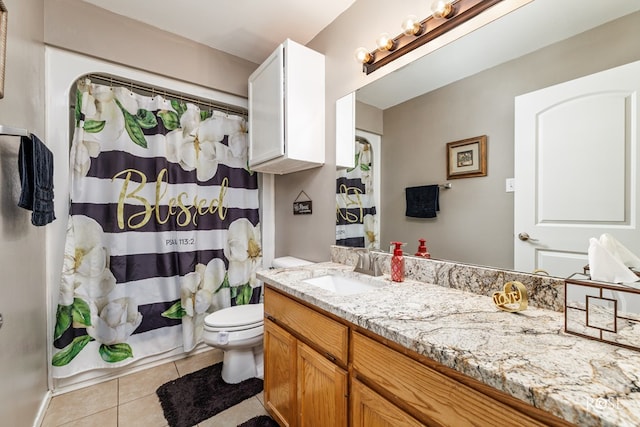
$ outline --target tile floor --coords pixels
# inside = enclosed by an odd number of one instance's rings
[[[43,420],[42,427],[94,427],[164,427],[168,426],[155,391],[162,384],[205,367],[222,361],[222,352],[218,350],[210,350],[187,358],[165,364],[85,388],[53,397]],[[267,414],[263,404],[263,393],[246,400],[237,405],[222,412],[213,417],[198,424],[198,427],[234,427],[252,417]]]

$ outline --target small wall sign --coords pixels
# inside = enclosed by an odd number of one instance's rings
[[[293,214],[296,215],[312,214],[312,202],[309,196],[303,191],[301,191],[296,198],[293,203]],[[303,194],[306,200],[299,200]]]

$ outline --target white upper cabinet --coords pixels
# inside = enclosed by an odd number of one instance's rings
[[[355,91],[336,101],[336,167],[341,168],[353,168],[355,165]]]
[[[284,174],[324,165],[325,157],[325,68],[323,55],[297,43],[286,39],[249,78],[249,165],[252,170],[265,173]]]

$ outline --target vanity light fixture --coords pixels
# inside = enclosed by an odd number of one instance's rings
[[[374,55],[367,51],[367,49],[363,47],[360,47],[355,50],[354,54],[357,61],[363,64],[368,64],[372,63],[374,59]]]
[[[431,8],[433,17],[438,19],[442,18],[447,19],[452,17],[455,13],[453,6],[453,0],[437,0],[433,2]]]
[[[418,36],[422,34],[424,30],[424,27],[419,20],[416,15],[408,15],[402,23],[401,27],[404,35],[411,36]]]
[[[396,45],[396,44],[395,40],[390,37],[388,33],[381,33],[376,41],[377,49],[380,51],[391,51],[395,49]]]
[[[372,52],[363,47],[356,49],[355,54],[356,60],[363,65],[363,72],[368,74],[436,38],[485,11],[502,0],[434,0],[431,6],[432,14],[420,22],[413,14],[407,17],[402,23],[402,33],[392,39],[387,33],[381,34],[376,41],[377,49]]]

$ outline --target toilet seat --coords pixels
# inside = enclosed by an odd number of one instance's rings
[[[248,304],[237,306],[229,307],[215,312],[205,317],[204,322],[205,330],[212,331],[242,331],[260,327],[263,325],[263,304]]]
[[[263,310],[263,304],[249,304],[247,305],[233,306],[215,312],[205,317],[204,323],[205,341],[209,341],[220,344],[228,342],[240,342],[253,339],[262,335],[264,331]]]
[[[204,330],[215,332],[220,331],[225,331],[230,332],[243,331],[253,329],[258,327],[263,326],[263,321],[258,322],[246,325],[230,326],[214,326],[208,325],[205,320]]]

